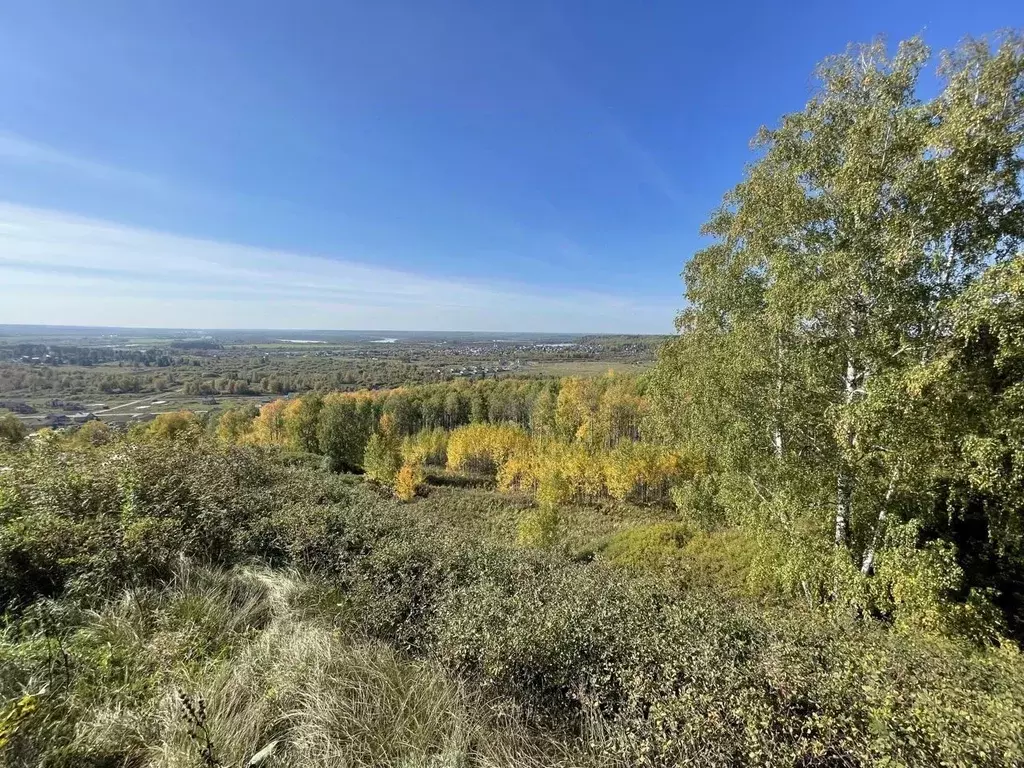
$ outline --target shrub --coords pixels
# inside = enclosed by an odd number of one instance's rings
[[[197,416],[192,411],[181,411],[158,414],[150,424],[147,430],[148,434],[154,437],[162,439],[195,438],[202,434],[202,425]]]
[[[184,447],[179,440],[122,440],[99,446],[81,446],[74,439],[36,446],[15,456],[10,470],[2,474],[3,514],[0,518],[0,607],[29,600],[38,595],[56,595],[67,589],[99,599],[107,588],[165,577],[181,554],[206,562],[228,565],[269,546],[262,529],[271,509],[291,494],[286,483],[279,484],[276,498],[266,492],[273,478],[282,479],[281,472],[261,450],[250,448],[220,448],[202,439],[201,432]]]
[[[416,494],[419,487],[425,481],[425,477],[422,467],[418,464],[411,464],[407,462],[400,469],[395,478],[395,494],[398,499],[404,502],[412,501]]]
[[[28,433],[21,421],[13,413],[5,412],[0,415],[0,448],[4,445],[15,445],[21,442]]]
[[[324,626],[378,641],[430,668],[450,670],[473,695],[523,713],[536,728],[593,739],[609,765],[805,765],[1004,766],[1024,762],[1024,662],[1015,648],[982,649],[905,627],[895,633],[876,623],[838,619],[788,604],[775,610],[666,577],[649,563],[685,563],[688,553],[725,551],[724,562],[744,564],[747,542],[689,539],[679,524],[636,528],[605,548],[629,568],[570,561],[554,549],[493,546],[411,510],[333,476],[280,465],[272,449],[220,447],[201,438],[194,441],[120,441],[87,449],[58,442],[12,453],[0,522],[0,599],[26,641],[0,642],[0,695],[3,711],[44,675],[62,675],[64,648],[73,683],[48,686],[46,705],[19,721],[16,765],[129,764],[154,743],[180,764],[194,758],[161,702],[169,693],[167,671],[209,699],[211,728],[224,759],[237,763],[279,736],[285,740],[282,765],[310,765],[302,733],[318,740],[333,732],[376,762],[398,759],[382,745],[417,732],[402,712],[359,689],[341,697],[330,686],[347,686],[340,657],[287,650],[307,636],[326,641],[331,633],[297,623],[319,615]],[[300,615],[275,625],[274,615],[292,599],[278,576],[216,575],[185,582],[176,573],[181,553],[219,569],[259,558],[303,568],[313,581]],[[25,603],[43,594],[64,595],[62,627],[81,625],[82,603],[108,616],[84,632],[30,630],[36,608]],[[429,733],[438,733],[422,702],[446,699],[444,684],[422,697],[412,690],[418,678],[395,672],[378,689],[405,693]],[[387,738],[363,738],[332,720],[347,703],[391,721],[373,726]],[[183,598],[163,601],[154,617],[152,584],[171,582]],[[103,597],[137,584],[131,598],[104,606]],[[250,656],[256,637],[288,639]],[[309,729],[292,731],[285,713],[296,713]]]
[[[92,421],[87,422],[77,429],[74,435],[76,441],[85,445],[102,445],[108,443],[114,438],[109,425],[97,419]]]
[[[755,538],[738,529],[726,529],[705,533],[695,533],[682,548],[680,565],[688,583],[711,589],[723,589],[732,592],[763,597],[766,591],[759,591],[750,574],[758,543]]]
[[[624,568],[655,570],[677,565],[690,535],[687,527],[679,523],[663,522],[632,528],[611,537],[604,546],[603,553],[610,563]]]
[[[366,478],[386,486],[392,485],[401,465],[401,457],[393,437],[379,432],[374,432],[367,441],[363,462]]]
[[[542,506],[525,512],[521,517],[517,527],[517,541],[522,546],[545,548],[549,548],[555,545],[559,539],[560,516],[557,508],[550,506]]]

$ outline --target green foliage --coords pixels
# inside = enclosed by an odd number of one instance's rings
[[[936,646],[914,640],[821,622],[809,614],[758,618],[739,606],[698,594],[664,592],[617,579],[593,566],[545,568],[539,563],[531,568],[518,567],[515,580],[499,570],[461,589],[442,607],[438,651],[447,664],[480,681],[488,691],[514,696],[548,712],[603,712],[610,743],[605,749],[626,764],[789,765],[829,760],[842,764],[876,764],[895,760],[905,765],[1005,765],[1018,759],[1020,745],[1009,723],[1020,719],[1018,658],[993,654],[978,660],[951,646]],[[963,722],[978,724],[965,735]],[[893,683],[914,679],[912,686]]]
[[[200,436],[184,445],[179,440],[122,440],[98,446],[82,446],[74,438],[66,444],[38,444],[12,458],[10,469],[0,476],[0,608],[15,605],[39,595],[56,595],[67,589],[82,596],[99,596],[109,587],[168,575],[175,561],[182,555],[213,563],[232,563],[261,536],[260,525],[275,501],[266,496],[265,487],[281,472],[254,449],[222,448],[206,444]]]
[[[402,464],[400,450],[394,437],[386,433],[374,432],[370,437],[366,445],[363,463],[366,478],[386,486],[392,486]]]
[[[1024,560],[1020,495],[1021,317],[1024,203],[1020,183],[1024,157],[1024,39],[1011,32],[989,41],[970,40],[939,58],[939,93],[924,100],[919,85],[931,53],[919,39],[906,40],[890,55],[881,43],[853,47],[818,67],[819,86],[806,106],[757,135],[758,157],[703,230],[714,242],[689,260],[685,271],[687,306],[677,318],[679,335],[663,348],[651,382],[654,433],[711,459],[714,483],[686,484],[676,492],[681,507],[702,525],[743,527],[767,543],[757,571],[811,600],[842,600],[889,617],[929,614],[918,598],[881,598],[899,583],[920,583],[922,570],[942,569],[922,591],[963,611],[995,598],[1010,610],[1016,604],[999,595],[1014,592]],[[906,523],[915,525],[914,558],[886,530]],[[892,547],[882,584],[861,584],[879,571],[886,546]]]
[[[35,711],[38,705],[38,697],[31,694],[25,694],[10,705],[0,716],[0,753],[9,746],[12,740],[16,737],[21,726]]]
[[[370,436],[372,421],[372,415],[363,402],[350,398],[328,396],[324,400],[319,416],[317,431],[318,445],[332,471],[354,471],[362,468],[366,446]]]
[[[603,548],[603,555],[614,565],[631,569],[646,570],[657,570],[677,566],[690,535],[689,531],[684,524],[664,522],[646,525],[626,530],[610,538]]]
[[[544,548],[551,548],[559,542],[560,536],[560,514],[556,507],[547,504],[525,512],[521,517],[517,526],[517,541],[522,546]]]
[[[521,707],[535,726],[566,734],[593,727],[592,747],[611,765],[785,765],[802,764],[1005,765],[1024,760],[1019,735],[1024,724],[1024,665],[1013,647],[981,651],[904,626],[897,633],[787,605],[777,613],[708,589],[594,562],[572,562],[553,549],[493,546],[429,517],[429,501],[406,508],[332,475],[280,467],[271,451],[194,441],[122,441],[85,449],[62,445],[19,453],[2,483],[13,491],[2,519],[3,597],[14,625],[0,646],[0,697],[6,708],[27,692],[40,696],[39,711],[22,719],[2,758],[17,764],[81,765],[91,760],[129,760],[154,746],[188,760],[196,754],[170,694],[175,687],[208,702],[210,739],[219,760],[243,761],[276,740],[283,765],[310,765],[309,737],[331,750],[354,749],[379,764],[412,733],[453,733],[421,708],[448,689],[395,669],[391,650],[362,667],[329,628],[383,641],[413,658],[429,658],[498,707]],[[697,553],[697,536],[684,542],[678,525],[625,534],[615,544],[630,563]],[[261,558],[316,575],[301,601],[277,574],[182,569],[179,552],[219,568]],[[742,562],[747,545],[703,533],[704,561]],[[349,700],[373,715],[327,726]],[[418,715],[409,720],[394,706],[382,690],[397,690]],[[906,601],[933,593],[916,583],[892,591]],[[42,592],[64,599],[48,609],[27,604]],[[104,602],[127,584],[137,585],[129,597]],[[373,667],[392,670],[379,686]],[[882,558],[877,584],[888,578]]]
[[[887,536],[887,545],[879,562],[876,575],[867,585],[870,597],[868,609],[893,617],[898,628],[913,629],[955,637],[967,638],[979,644],[997,642],[1005,630],[1000,616],[988,596],[972,588],[963,599],[956,599],[963,586],[963,574],[951,545],[941,541],[930,541],[924,547],[918,546],[920,531],[915,523],[908,524],[890,527]]]
[[[21,442],[27,433],[20,420],[11,412],[0,413],[0,448],[4,445],[15,445]]]
[[[78,442],[84,445],[102,445],[111,441],[114,436],[110,427],[99,419],[87,422],[79,427],[74,434],[74,439]]]
[[[777,590],[760,585],[752,578],[753,565],[759,549],[759,541],[740,529],[721,529],[710,532],[697,532],[687,541],[678,560],[683,576],[693,587],[757,597],[763,599],[767,596],[778,596]]]

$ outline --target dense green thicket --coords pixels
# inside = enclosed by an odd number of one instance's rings
[[[564,748],[618,764],[782,765],[805,764],[1005,765],[1024,759],[1024,666],[1015,650],[979,650],[959,642],[832,619],[790,607],[779,613],[719,594],[714,588],[609,567],[602,559],[574,561],[555,551],[489,543],[376,495],[364,485],[287,463],[258,448],[222,448],[187,430],[172,438],[124,438],[93,447],[59,437],[5,454],[0,479],[0,558],[9,626],[2,677],[5,727],[16,731],[2,754],[16,766],[22,754],[43,754],[51,765],[110,764],[129,758],[139,764],[181,764],[151,751],[167,741],[189,748],[165,718],[158,733],[145,715],[174,681],[153,681],[156,648],[168,659],[188,658],[194,683],[213,657],[242,664],[222,639],[190,647],[207,624],[202,606],[162,608],[148,620],[172,635],[130,629],[133,646],[85,642],[96,629],[90,608],[104,617],[133,606],[117,597],[128,586],[145,591],[173,579],[181,557],[226,568],[254,561],[309,573],[305,615],[352,638],[375,638],[413,659],[431,659],[469,686],[482,701],[512,701],[534,729],[556,734]],[[255,666],[218,672],[243,676],[232,698],[218,698],[211,731],[230,755],[250,755],[274,737],[286,741],[283,754],[308,755],[285,723],[272,724],[258,695],[261,663],[269,676],[284,674],[264,649]],[[83,736],[103,711],[131,712],[132,738],[110,729],[94,742]],[[252,631],[239,627],[230,643],[255,643],[270,619],[262,617]],[[231,724],[247,710],[263,726],[237,733]],[[481,724],[493,715],[491,703],[474,715]],[[374,764],[365,752],[352,752],[355,763]],[[39,629],[40,610],[47,613],[52,629]],[[109,655],[97,667],[93,653]]]
[[[918,88],[930,51],[918,40],[905,41],[891,58],[881,44],[856,47],[819,68],[820,87],[806,106],[758,135],[759,157],[704,229],[714,242],[686,265],[687,308],[678,316],[679,335],[663,349],[650,389],[660,438],[706,456],[714,472],[682,491],[691,521],[704,527],[738,526],[761,535],[765,563],[790,593],[889,618],[904,605],[926,626],[991,639],[1004,632],[1024,636],[1024,424],[1021,407],[1024,392],[1024,196],[1024,38],[1008,33],[994,42],[970,41],[940,57],[938,94],[925,101]]]

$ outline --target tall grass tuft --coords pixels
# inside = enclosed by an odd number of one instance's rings
[[[141,768],[297,768],[349,766],[423,767],[580,765],[589,761],[562,742],[535,739],[512,706],[473,696],[434,662],[407,660],[383,643],[345,636],[301,598],[306,586],[293,574],[252,570],[217,571],[181,562],[165,587],[128,590],[98,610],[63,616],[69,666],[66,674],[53,665],[54,641],[42,624],[26,621],[0,639],[0,694],[3,701],[22,702],[0,726],[10,731],[0,746],[0,766],[137,766]]]

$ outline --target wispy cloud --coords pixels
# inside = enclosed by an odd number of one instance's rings
[[[166,185],[159,179],[146,174],[120,168],[74,155],[9,132],[0,132],[0,162],[11,163],[34,167],[44,166],[72,172],[92,180],[155,190],[162,190]]]
[[[527,286],[448,280],[361,263],[189,238],[51,211],[0,203],[0,323],[38,323],[184,327],[358,328],[465,330],[552,330],[610,332],[669,332],[674,309],[655,300],[579,291],[546,292]]]
[[[584,87],[551,59],[536,55],[533,64],[541,70],[549,83],[556,84],[567,98],[596,115],[597,127],[633,168],[639,180],[661,194],[675,207],[683,208],[689,201],[683,189],[656,154],[629,132],[623,122],[616,118],[600,97],[594,92]],[[570,22],[563,20],[566,30],[570,29]],[[548,11],[555,16],[562,15],[557,11]]]
[[[685,193],[654,154],[631,136],[621,124],[608,115],[606,125],[608,133],[617,147],[633,164],[641,178],[654,189],[660,192],[676,207],[683,208],[687,201]]]

